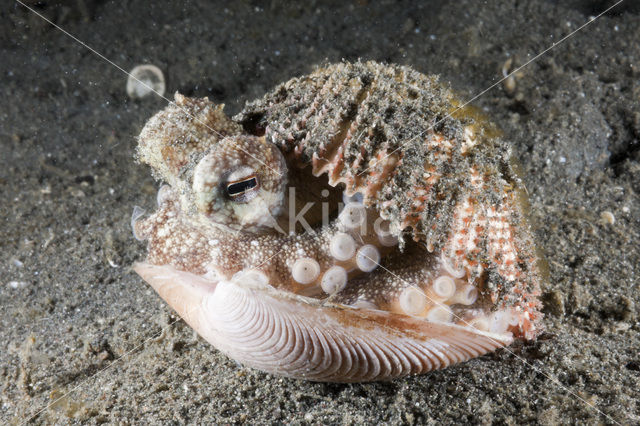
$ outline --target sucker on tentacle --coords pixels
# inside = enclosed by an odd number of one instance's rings
[[[360,62],[335,64],[282,84],[262,99],[248,104],[233,120],[207,99],[192,99],[176,94],[175,102],[149,120],[139,137],[138,158],[152,167],[156,177],[168,183],[158,193],[158,210],[146,219],[131,218],[136,237],[148,240],[148,258],[133,267],[207,341],[238,361],[273,373],[313,380],[348,381],[380,380],[420,373],[475,357],[510,343],[514,337],[533,338],[540,332],[539,291],[540,276],[532,238],[521,207],[522,185],[512,170],[507,151],[491,126],[459,104],[449,90],[436,80],[405,67]]]

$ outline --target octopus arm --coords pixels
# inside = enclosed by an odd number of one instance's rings
[[[406,316],[381,311],[322,305],[316,301],[281,296],[277,293],[246,283],[230,281],[215,282],[192,273],[178,270],[171,266],[137,263],[133,267],[184,320],[205,339],[231,357],[247,365],[272,373],[315,381],[356,382],[391,379],[412,374],[418,374],[437,369],[473,358],[511,343],[511,333],[497,334],[448,323],[430,322]]]

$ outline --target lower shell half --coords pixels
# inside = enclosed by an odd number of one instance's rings
[[[216,282],[188,272],[179,271],[171,266],[157,266],[146,263],[137,263],[134,268],[182,318],[206,340],[230,357],[244,364],[267,372],[290,377],[316,381],[341,382],[355,382],[391,379],[412,374],[418,374],[441,368],[476,357],[511,343],[511,333],[493,333],[449,322],[434,321],[372,309],[326,305],[311,298],[281,297],[264,283],[249,274],[245,277],[239,276],[234,280]]]

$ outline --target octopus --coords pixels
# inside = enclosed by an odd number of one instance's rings
[[[137,159],[151,166],[154,176],[165,183],[157,193],[157,211],[145,218],[137,211],[131,221],[136,238],[147,241],[147,259],[134,265],[134,270],[203,338],[237,362],[274,374],[315,381],[352,382],[384,380],[431,371],[471,359],[511,344],[516,339],[532,340],[541,332],[540,291],[542,268],[526,218],[526,195],[507,146],[496,129],[477,110],[462,105],[445,83],[407,67],[369,62],[342,63],[320,67],[313,73],[282,83],[261,99],[249,103],[232,119],[207,98],[189,98],[176,93],[174,101],[147,122],[138,138]]]

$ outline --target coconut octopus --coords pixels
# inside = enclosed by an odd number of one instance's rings
[[[158,211],[143,220],[137,210],[132,219],[135,237],[148,241],[148,257],[133,267],[188,324],[214,346],[238,362],[272,373],[306,380],[344,382],[384,380],[446,367],[510,344],[514,338],[534,339],[540,331],[540,265],[524,214],[523,186],[496,130],[473,109],[464,107],[438,79],[401,66],[361,62],[333,64],[282,84],[258,101],[249,103],[232,119],[206,98],[188,98],[176,93],[174,102],[150,119],[139,136],[138,159],[152,167],[155,177],[167,183],[158,192]]]

